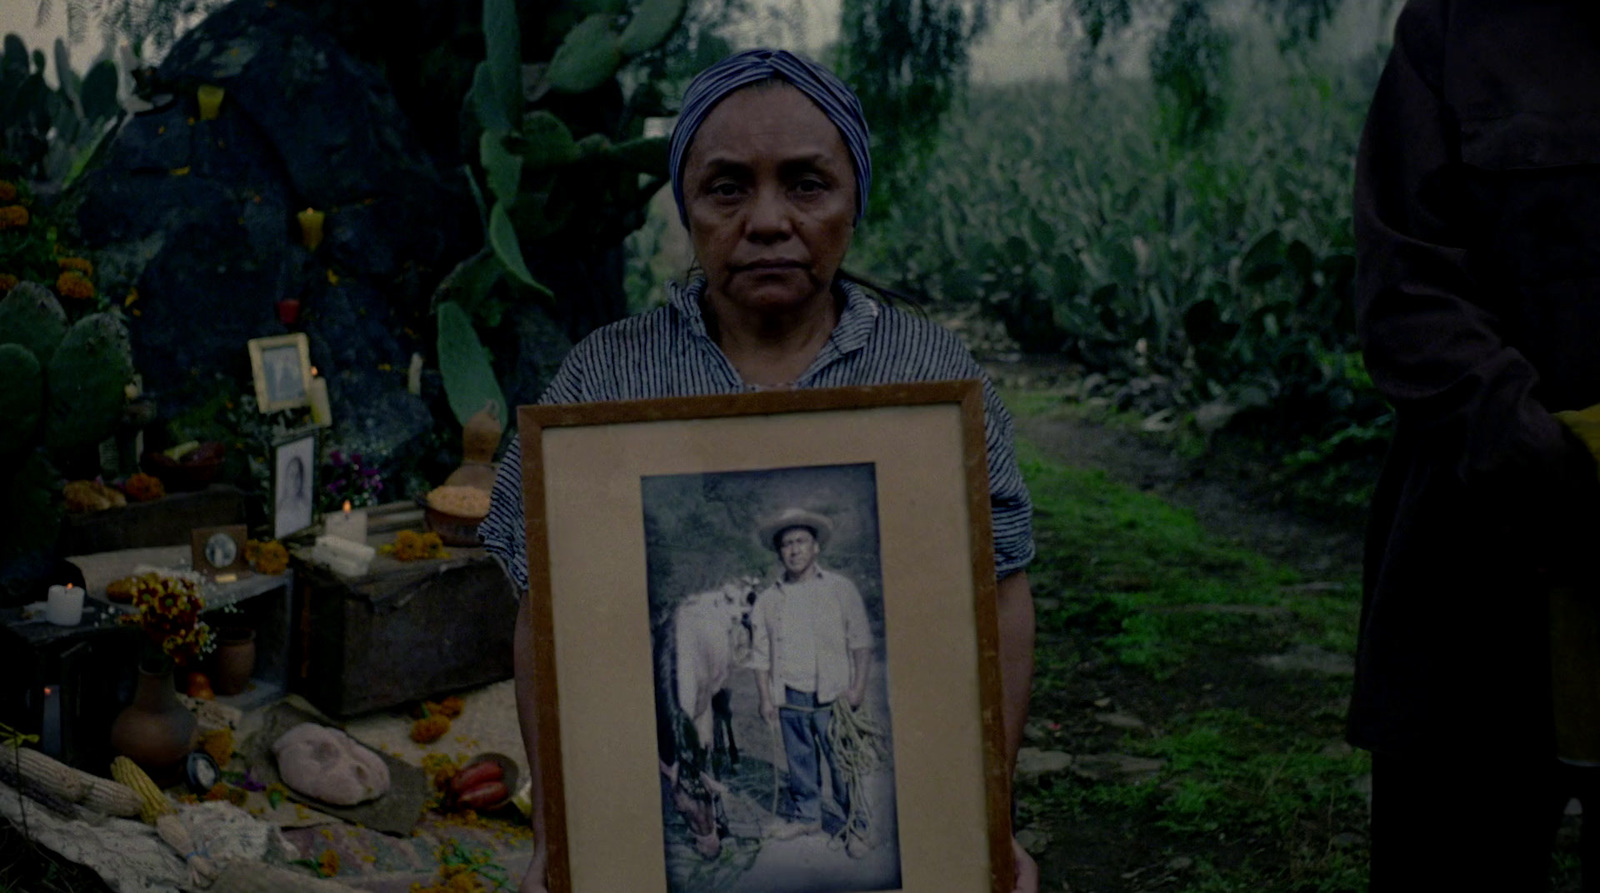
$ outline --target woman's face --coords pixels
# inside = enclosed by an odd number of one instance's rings
[[[705,271],[712,300],[725,300],[750,311],[779,313],[799,307],[811,300],[829,300],[829,288],[853,237],[856,203],[854,170],[840,131],[806,95],[787,85],[743,89],[722,100],[701,125],[689,149],[685,165],[684,190],[690,233],[697,259]]]

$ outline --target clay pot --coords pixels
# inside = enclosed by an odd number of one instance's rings
[[[220,696],[234,695],[246,690],[255,667],[256,657],[255,630],[249,628],[230,627],[220,630],[218,647],[213,655],[213,670],[211,677],[213,691]]]
[[[173,668],[170,661],[148,660],[140,664],[138,683],[134,699],[114,720],[110,733],[110,743],[114,751],[127,757],[144,769],[159,784],[171,783],[181,775],[184,761],[197,742],[197,719],[178,699],[173,682]]]

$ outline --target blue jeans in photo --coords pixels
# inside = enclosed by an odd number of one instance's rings
[[[785,706],[798,709],[780,709],[780,723],[789,772],[789,790],[794,806],[796,820],[810,824],[821,823],[824,831],[832,835],[842,828],[850,810],[850,794],[848,782],[840,771],[831,749],[828,736],[832,702],[819,703],[814,692],[804,692],[785,687]],[[828,763],[834,803],[824,806],[822,799],[821,761]]]

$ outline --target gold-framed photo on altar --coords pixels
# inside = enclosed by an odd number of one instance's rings
[[[1010,891],[1013,879],[981,384],[960,381],[519,408],[539,740],[552,893],[731,890],[842,891]]]
[[[263,413],[310,406],[311,368],[308,337],[303,333],[295,333],[287,335],[252,339],[248,341],[255,395],[259,411]]]

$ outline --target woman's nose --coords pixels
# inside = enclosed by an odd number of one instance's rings
[[[751,237],[783,237],[792,232],[792,221],[790,217],[790,207],[781,189],[770,187],[757,190],[752,200],[747,228]]]

